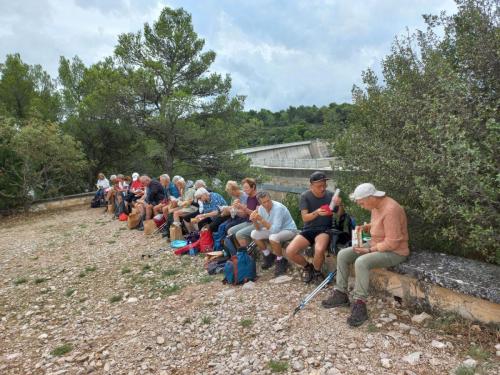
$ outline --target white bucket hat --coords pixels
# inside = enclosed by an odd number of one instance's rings
[[[139,173],[135,172],[132,174],[132,180],[135,181],[139,178]]]
[[[371,196],[381,197],[385,196],[385,192],[381,191],[378,191],[373,184],[369,183],[364,183],[357,186],[352,194],[350,194],[350,199],[353,200],[357,200],[365,198]]]

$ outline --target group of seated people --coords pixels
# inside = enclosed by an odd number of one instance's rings
[[[304,282],[318,284],[324,279],[322,269],[335,221],[345,213],[342,198],[327,189],[327,175],[318,171],[311,174],[309,189],[300,195],[299,207],[304,226],[299,231],[286,205],[272,199],[268,191],[257,191],[256,180],[247,177],[241,181],[241,187],[234,181],[227,181],[226,191],[231,198],[229,205],[222,195],[209,189],[202,179],[193,183],[175,175],[171,180],[168,174],[161,175],[158,180],[145,175],[139,176],[136,172],[129,178],[118,175],[111,177],[111,185],[103,175],[99,174],[98,187],[102,188],[108,202],[114,201],[121,210],[128,212],[133,207],[146,219],[162,214],[167,222],[184,228],[185,233],[204,228],[215,234],[223,223],[225,235],[233,236],[240,248],[246,248],[253,240],[263,254],[263,269],[275,268],[275,277],[285,274],[291,261],[302,269]],[[407,223],[405,211],[396,201],[377,189],[369,182],[358,186],[350,196],[359,206],[371,212],[371,223],[355,226],[355,233],[366,232],[372,237],[370,241],[341,249],[337,256],[337,268],[336,281],[332,293],[321,303],[326,309],[350,305],[348,294],[348,281],[350,265],[354,264],[356,280],[352,297],[354,301],[350,315],[347,321],[350,326],[358,326],[368,319],[366,303],[368,297],[369,269],[393,266],[404,261],[409,255]],[[312,263],[308,262],[303,253],[309,246],[314,250]],[[168,230],[163,234],[168,237]]]

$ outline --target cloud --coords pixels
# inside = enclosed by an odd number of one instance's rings
[[[26,0],[13,2],[0,2],[0,61],[9,53],[19,52],[24,61],[30,64],[41,64],[52,76],[56,76],[60,56],[71,57],[78,55],[88,66],[112,54],[119,34],[141,30],[144,22],[153,23],[164,6],[182,7],[192,14],[195,31],[206,40],[206,48],[216,51],[217,57],[211,70],[232,75],[233,93],[247,95],[246,108],[279,110],[292,105],[325,105],[331,102],[347,102],[351,100],[351,85],[360,83],[361,72],[370,67],[379,73],[381,60],[388,54],[395,36],[405,32],[407,26],[411,30],[424,27],[421,15],[425,13],[438,13],[443,9],[452,14],[457,8],[452,0],[419,0],[415,1],[385,0],[344,1],[336,0],[298,0],[294,1],[274,0],[235,1],[231,0],[149,0],[140,2],[132,0]]]

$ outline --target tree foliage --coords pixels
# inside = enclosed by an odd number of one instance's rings
[[[429,28],[394,42],[391,54],[383,61],[384,84],[380,84],[372,70],[363,74],[364,90],[356,86],[353,90],[355,106],[351,125],[337,144],[338,151],[357,173],[342,176],[340,184],[350,189],[360,182],[368,179],[397,199],[406,207],[410,218],[410,232],[414,248],[427,248],[500,262],[499,237],[498,233],[499,221],[500,154],[498,148],[500,137],[499,109],[500,75],[500,55],[499,10],[495,1],[459,0],[457,15],[424,16]],[[444,31],[441,38],[436,28]]]
[[[212,147],[209,153],[197,148],[233,131],[230,123],[224,122],[223,133],[206,129],[207,124],[219,124],[218,120],[226,118],[232,113],[241,109],[242,98],[229,98],[231,81],[229,76],[224,77],[216,73],[210,73],[209,69],[215,59],[215,53],[211,51],[203,52],[205,41],[197,36],[192,26],[191,15],[181,8],[176,10],[166,7],[162,11],[157,21],[151,26],[146,23],[142,32],[123,34],[119,36],[115,54],[125,74],[129,93],[128,101],[123,108],[134,122],[149,135],[163,145],[163,169],[171,174],[176,159],[183,160],[186,154],[182,151],[188,149],[200,158],[212,158],[216,153],[228,150],[230,143],[218,142],[220,148]],[[192,142],[200,132],[205,135],[200,144]]]
[[[20,128],[16,126],[14,120],[0,117],[0,133],[1,137],[0,150],[0,159],[1,163],[0,174],[0,192],[2,204],[0,208],[4,209],[31,202],[34,198],[38,199],[82,191],[85,185],[81,184],[81,177],[87,165],[84,154],[79,145],[71,136],[63,133],[58,125],[54,123],[48,123],[38,119],[30,119]]]

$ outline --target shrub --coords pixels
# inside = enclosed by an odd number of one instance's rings
[[[500,263],[500,253],[498,229],[500,225],[498,212],[500,208],[498,171],[500,167],[498,147],[500,139],[500,114],[497,109],[500,86],[499,49],[497,7],[494,1],[457,0],[459,12],[452,17],[440,16],[424,16],[429,29],[403,39],[397,39],[392,48],[392,53],[383,60],[384,85],[380,84],[375,74],[369,70],[363,73],[364,90],[358,87],[353,88],[354,108],[349,129],[335,141],[335,150],[344,160],[350,173],[343,173],[338,176],[340,186],[351,191],[360,182],[372,182],[402,204],[408,213],[411,247],[439,251]],[[444,28],[444,33],[441,38],[433,31],[437,28]]]

